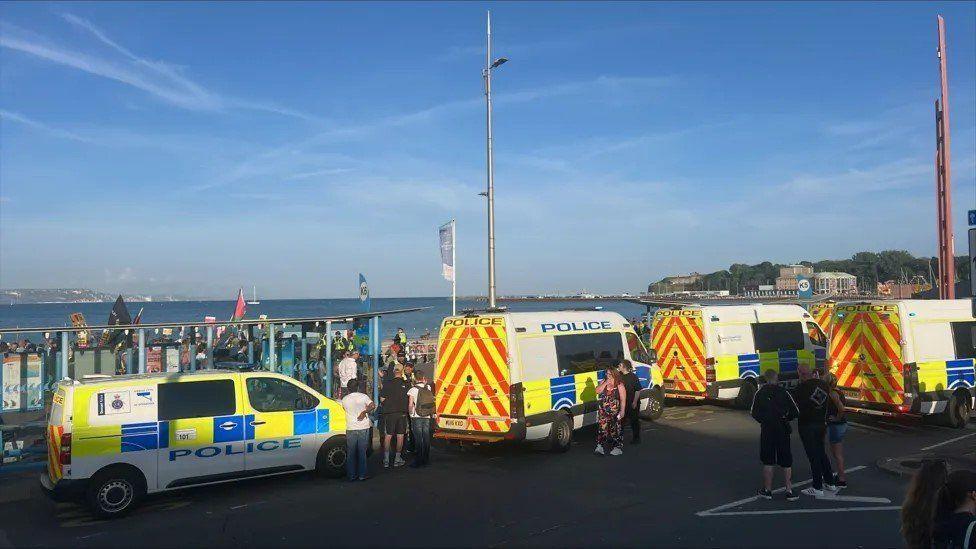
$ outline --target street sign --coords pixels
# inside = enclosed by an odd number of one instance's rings
[[[971,227],[976,226],[976,210],[969,210],[969,226]]]

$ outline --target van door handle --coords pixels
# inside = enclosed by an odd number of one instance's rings
[[[254,421],[250,422],[251,427],[252,426],[263,425],[267,423],[264,421]]]

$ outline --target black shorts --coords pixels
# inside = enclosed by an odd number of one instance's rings
[[[407,425],[407,415],[404,413],[394,413],[390,414],[385,414],[383,417],[384,433],[387,435],[402,435],[406,433]]]
[[[760,445],[760,459],[763,465],[769,466],[778,465],[785,468],[792,467],[792,457],[789,432],[784,429],[776,427],[768,427],[764,425],[761,430]]]

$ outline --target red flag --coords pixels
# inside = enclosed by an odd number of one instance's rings
[[[245,316],[246,310],[246,303],[244,298],[243,289],[241,288],[238,295],[236,303],[234,312],[232,316],[231,321],[236,321],[241,320]]]

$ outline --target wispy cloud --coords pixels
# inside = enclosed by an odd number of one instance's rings
[[[48,125],[28,117],[19,113],[0,109],[0,120],[15,122],[56,137],[81,142],[90,143],[91,141],[87,138],[70,131]]]
[[[124,84],[145,92],[159,100],[184,109],[198,111],[222,111],[231,109],[261,111],[309,120],[319,120],[314,116],[275,104],[242,99],[213,92],[185,75],[181,69],[172,64],[142,57],[110,38],[107,34],[89,21],[71,14],[62,14],[63,19],[109,49],[110,57],[81,52],[53,41],[47,38],[5,22],[0,25],[0,47],[30,55],[43,60]]]

